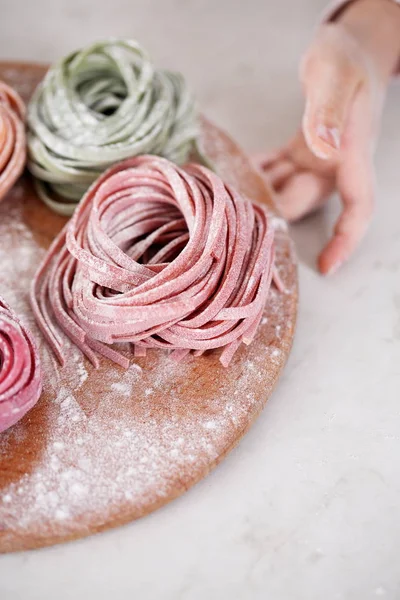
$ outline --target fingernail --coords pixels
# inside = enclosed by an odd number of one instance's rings
[[[342,260],[338,260],[330,267],[326,273],[327,277],[328,276],[332,275],[337,272],[342,265],[344,261]]]
[[[319,124],[317,128],[317,136],[321,139],[335,150],[340,150],[340,134],[338,128],[334,127],[330,128],[323,124]]]

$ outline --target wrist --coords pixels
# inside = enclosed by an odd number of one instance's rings
[[[357,42],[360,47],[374,65],[378,75],[384,81],[388,80],[398,66],[400,58],[400,7],[392,0],[353,0],[342,13],[337,16],[336,22],[341,24],[346,30]]]

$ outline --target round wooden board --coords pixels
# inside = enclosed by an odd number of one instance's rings
[[[36,548],[82,537],[128,522],[151,512],[183,493],[207,474],[238,442],[261,411],[278,380],[291,348],[297,311],[297,273],[294,252],[285,224],[279,217],[272,217],[276,231],[277,266],[288,293],[283,294],[272,288],[259,331],[253,344],[238,351],[228,369],[221,367],[215,352],[177,364],[164,352],[150,352],[146,358],[136,360],[126,372],[104,359],[96,372],[75,348],[67,347],[68,357],[67,366],[61,370],[49,352],[34,324],[27,297],[30,281],[46,248],[66,220],[52,213],[35,197],[28,175],[24,176],[0,206],[0,293],[20,315],[38,340],[45,373],[44,391],[40,400],[21,422],[0,436],[0,553]],[[214,161],[222,177],[253,199],[268,204],[274,212],[272,196],[241,150],[222,131],[203,120],[203,147]],[[14,86],[26,101],[45,71],[45,66],[0,62],[0,78]]]

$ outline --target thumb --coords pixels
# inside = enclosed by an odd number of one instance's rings
[[[363,81],[364,76],[357,43],[339,26],[334,24],[322,27],[318,37],[306,55],[301,66],[301,76],[306,98],[306,104],[302,124],[304,136],[309,149],[320,159],[337,159],[339,155],[342,134],[344,130],[349,112],[356,93]]]

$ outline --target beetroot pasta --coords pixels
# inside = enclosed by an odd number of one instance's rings
[[[42,377],[39,357],[30,333],[21,323],[9,306],[0,298],[0,433],[21,419],[30,408],[36,403],[40,396],[42,388]]]
[[[113,344],[132,343],[136,355],[144,355],[149,348],[171,349],[179,360],[192,350],[198,355],[207,350],[222,348],[220,361],[226,366],[241,343],[249,344],[255,335],[269,293],[274,267],[273,231],[265,208],[248,200],[205,167],[194,164],[181,168],[165,159],[153,156],[142,156],[127,160],[111,168],[94,183],[82,200],[70,221],[53,243],[37,273],[32,286],[31,301],[38,324],[59,360],[63,361],[61,329],[97,367],[99,353],[126,367],[130,360]]]
[[[11,87],[0,81],[0,200],[6,195],[22,172],[25,164],[26,156],[26,141],[24,121],[25,113],[25,107],[23,101],[19,96]]]

